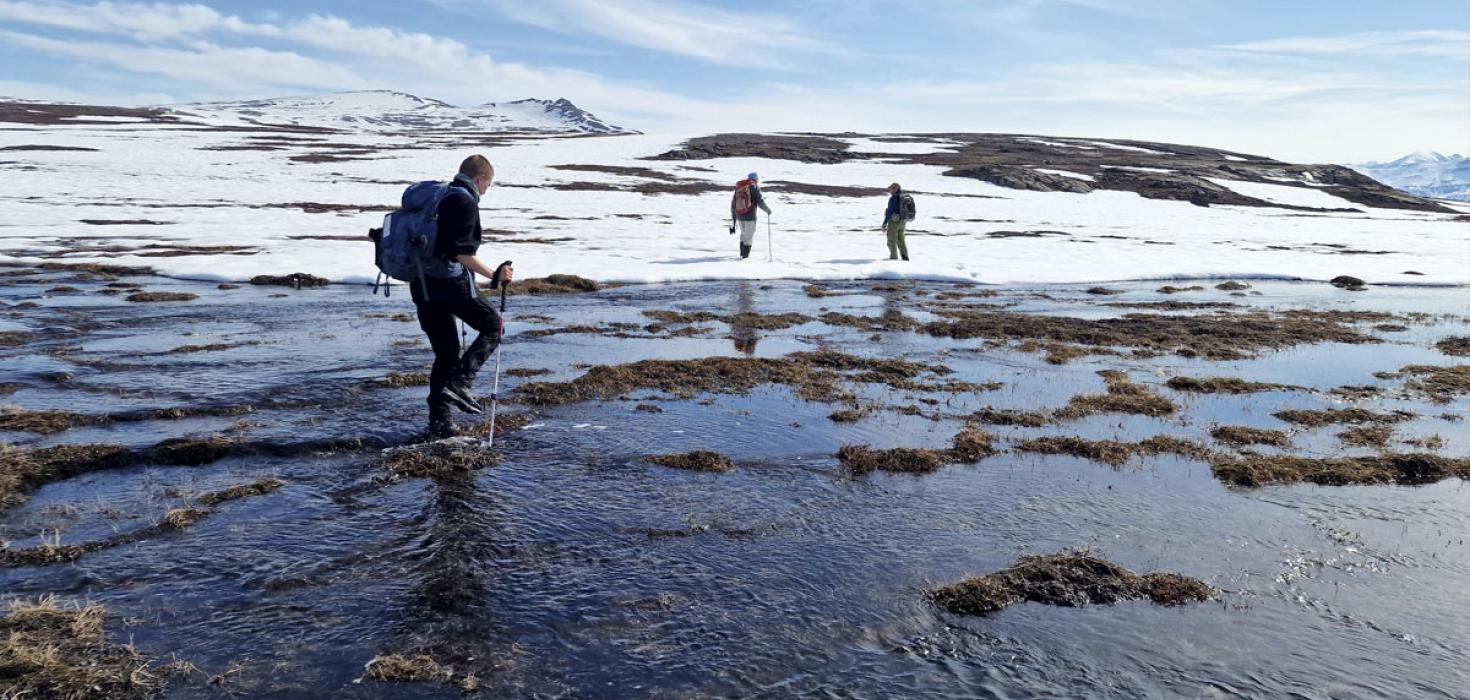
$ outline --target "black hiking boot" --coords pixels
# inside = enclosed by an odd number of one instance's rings
[[[446,402],[458,408],[462,411],[474,415],[482,414],[482,409],[477,398],[473,396],[466,387],[456,382],[451,381],[444,386],[441,393]]]
[[[740,257],[743,259],[748,258],[751,251],[752,246],[741,244],[740,247]]]
[[[451,420],[446,418],[437,420],[431,420],[427,430],[427,438],[430,440],[440,440],[455,437],[458,433],[457,428]]]

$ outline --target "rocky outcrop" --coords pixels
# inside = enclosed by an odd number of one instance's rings
[[[1093,186],[1084,180],[1050,173],[1041,172],[1025,167],[997,165],[987,165],[951,169],[943,174],[948,176],[974,178],[1000,186],[1016,189],[1045,192],[1087,193],[1093,191]]]

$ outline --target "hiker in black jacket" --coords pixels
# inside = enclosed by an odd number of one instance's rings
[[[481,296],[474,283],[473,274],[492,280],[492,287],[511,282],[514,271],[508,262],[493,270],[476,256],[483,238],[479,215],[479,200],[493,182],[494,171],[489,161],[478,154],[464,160],[451,185],[451,193],[439,204],[436,255],[461,263],[465,271],[459,277],[443,278],[425,277],[410,287],[420,326],[427,336],[435,356],[430,376],[429,403],[429,433],[432,438],[452,437],[455,429],[450,416],[451,404],[468,413],[479,414],[482,408],[469,389],[478,371],[499,345],[504,331],[503,322],[489,299]],[[479,333],[466,351],[460,355],[460,339],[454,326],[456,317]]]

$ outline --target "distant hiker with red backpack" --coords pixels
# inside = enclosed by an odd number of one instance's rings
[[[476,154],[464,160],[451,183],[430,181],[413,184],[403,195],[403,207],[385,218],[384,227],[376,236],[378,269],[392,278],[408,282],[421,329],[425,332],[435,355],[430,375],[428,432],[431,438],[452,437],[455,433],[450,406],[474,415],[483,411],[470,389],[477,372],[498,347],[504,331],[503,322],[490,299],[481,296],[473,278],[477,274],[491,280],[492,289],[510,283],[515,272],[508,260],[493,270],[476,255],[483,239],[478,204],[493,182],[494,170],[487,158]],[[461,356],[459,336],[454,325],[457,317],[479,334]]]
[[[912,195],[902,191],[901,186],[895,182],[886,189],[890,195],[882,226],[886,233],[890,260],[898,260],[900,253],[903,261],[909,261],[909,256],[905,239],[906,225],[916,217],[916,206]]]
[[[746,178],[737,182],[731,205],[731,215],[740,232],[740,258],[748,258],[752,247],[757,228],[757,207],[770,216],[771,210],[764,200],[759,187],[759,175],[752,171]]]

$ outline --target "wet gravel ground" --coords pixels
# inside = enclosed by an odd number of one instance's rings
[[[1465,364],[1433,348],[1444,336],[1470,335],[1464,289],[1376,288],[1354,294],[1326,286],[1257,281],[1244,298],[1213,290],[1162,296],[1156,283],[1112,284],[1123,294],[1100,297],[1077,287],[1010,289],[954,303],[1006,305],[1006,311],[1098,318],[1140,312],[1104,303],[1180,300],[1242,304],[1249,308],[1386,311],[1407,317],[1404,332],[1353,324],[1385,343],[1304,345],[1225,363],[1178,357],[1088,356],[1057,366],[1012,344],[830,326],[817,322],[769,331],[711,322],[690,337],[611,337],[593,332],[517,337],[531,329],[649,323],[642,310],[874,315],[895,311],[928,320],[947,284],[825,283],[833,296],[809,297],[800,282],[729,282],[612,288],[595,294],[512,298],[504,367],[551,370],[539,377],[504,377],[502,414],[526,414],[529,425],[496,439],[500,464],[436,479],[385,480],[377,446],[411,442],[424,417],[423,387],[378,388],[387,373],[425,371],[429,358],[406,299],[373,298],[361,287],[302,290],[51,272],[0,278],[0,333],[29,333],[0,351],[0,404],[97,416],[145,409],[254,405],[249,414],[93,423],[50,434],[0,433],[16,447],[113,442],[141,449],[171,438],[221,435],[262,444],[363,437],[368,448],[298,455],[238,454],[200,466],[133,465],[49,483],[0,516],[0,537],[12,548],[87,542],[145,527],[208,492],[274,475],[286,482],[278,491],[219,504],[201,523],[60,564],[0,570],[0,599],[64,598],[104,603],[114,637],[162,660],[190,659],[202,672],[170,681],[166,697],[460,697],[458,685],[355,682],[377,654],[425,653],[478,680],[483,697],[1469,697],[1470,490],[1457,478],[1423,486],[1224,486],[1205,463],[1171,455],[1136,457],[1119,469],[1074,456],[1012,452],[1019,439],[1049,435],[1137,441],[1159,434],[1191,438],[1224,452],[1207,434],[1214,424],[1286,430],[1293,447],[1257,450],[1323,457],[1375,453],[1337,441],[1343,426],[1304,429],[1271,416],[1281,410],[1355,406],[1417,415],[1396,425],[1389,451],[1419,451],[1401,440],[1439,436],[1441,456],[1470,457],[1469,401],[1462,395],[1440,404],[1404,391],[1404,380],[1374,377],[1413,364]],[[629,398],[535,409],[513,403],[520,383],[575,379],[586,366],[719,355],[773,357],[826,347],[857,355],[947,365],[962,381],[1002,383],[1000,389],[950,394],[850,385],[872,410],[852,424],[827,419],[838,406],[799,400],[786,386],[684,398],[637,390]],[[1138,601],[1080,609],[1022,603],[985,618],[952,617],[927,603],[924,590],[1006,567],[1020,555],[1082,547],[1135,571],[1170,571],[1197,577],[1224,591],[1219,601],[1169,609]],[[942,448],[976,409],[1052,410],[1105,386],[1098,369],[1118,369],[1182,407],[1166,418],[1107,413],[1035,428],[990,426],[999,454],[925,475],[849,473],[833,455],[842,444]],[[1178,393],[1163,385],[1172,376],[1233,377],[1301,388],[1239,395]],[[655,466],[647,456],[702,449],[728,454],[736,468],[722,474]],[[198,295],[193,301],[137,303],[101,291],[115,283]],[[1354,401],[1327,392],[1343,385],[1376,385],[1383,393]]]

